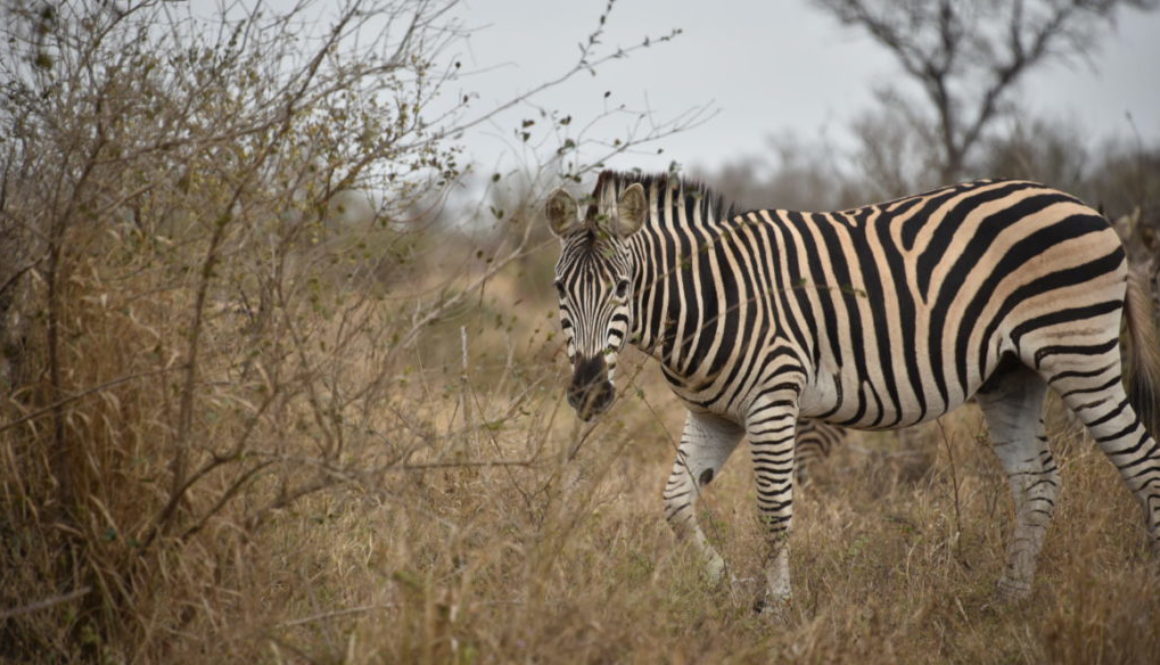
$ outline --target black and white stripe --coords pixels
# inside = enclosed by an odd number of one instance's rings
[[[846,211],[814,213],[769,209],[735,214],[707,189],[676,178],[604,172],[582,217],[572,197],[558,190],[548,204],[549,223],[564,244],[556,279],[562,287],[561,315],[575,369],[569,398],[585,418],[607,408],[614,394],[610,371],[626,338],[658,360],[672,388],[690,409],[684,436],[665,491],[666,513],[678,532],[689,533],[704,550],[714,576],[724,569],[693,518],[696,499],[744,435],[750,442],[760,514],[769,530],[768,595],[784,599],[790,593],[786,540],[792,519],[794,443],[799,417],[852,428],[885,429],[909,426],[947,413],[974,396],[978,399],[1015,496],[1017,520],[1001,589],[1015,595],[1027,593],[1060,481],[1040,419],[1045,391],[1051,386],[1082,420],[1144,506],[1153,545],[1160,551],[1160,449],[1148,431],[1160,422],[1160,349],[1142,290],[1130,277],[1120,241],[1103,216],[1067,194],[1027,181],[976,181]],[[1132,334],[1135,376],[1131,401],[1122,385],[1119,338],[1125,316]]]
[[[807,419],[798,421],[795,432],[795,476],[799,486],[808,484],[810,480],[810,469],[814,468],[830,455],[833,450],[845,441],[847,434],[845,428],[820,421]]]

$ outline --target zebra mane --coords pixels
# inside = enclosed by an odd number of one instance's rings
[[[586,214],[585,220],[595,220],[598,214],[601,201],[615,201],[622,191],[633,184],[640,183],[648,193],[655,186],[658,191],[663,191],[667,187],[674,187],[684,200],[686,204],[699,206],[702,217],[706,218],[711,214],[714,219],[729,219],[738,212],[732,204],[726,202],[722,196],[700,182],[668,173],[645,174],[638,172],[624,172],[604,169],[599,175]]]

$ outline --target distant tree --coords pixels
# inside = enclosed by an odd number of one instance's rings
[[[978,159],[982,172],[999,177],[1026,178],[1038,180],[1061,188],[1100,208],[1112,220],[1132,220],[1133,232],[1124,232],[1130,255],[1160,254],[1160,146],[1143,144],[1139,141],[1114,140],[1098,146],[1085,146],[1081,129],[1074,125],[1037,119],[1016,119],[1009,130],[984,142],[980,147]]]
[[[759,155],[745,156],[727,163],[714,173],[694,173],[696,177],[701,177],[738,209],[750,209],[768,207],[803,210],[837,209],[863,203],[868,199],[869,194],[859,181],[843,170],[834,158],[835,151],[825,144],[824,139],[819,143],[804,141],[792,135],[778,135],[767,138],[767,148]]]
[[[986,139],[980,146],[978,160],[981,171],[989,176],[1038,180],[1081,195],[1089,172],[1100,162],[1100,155],[1084,145],[1082,130],[1074,125],[1039,119],[1015,118],[1006,132]]]
[[[858,143],[851,156],[853,164],[874,199],[894,198],[949,180],[942,175],[942,157],[939,151],[931,147],[938,145],[937,133],[923,119],[917,108],[898,91],[892,88],[876,90],[877,106],[865,111],[852,122],[852,129]]]
[[[997,120],[1009,110],[1016,87],[1027,73],[1051,61],[1086,57],[1095,46],[1101,27],[1112,22],[1124,6],[1148,11],[1157,7],[1157,0],[1029,0],[964,2],[960,0],[814,0],[816,5],[835,16],[843,24],[864,30],[871,38],[893,54],[908,78],[921,87],[925,108],[892,86],[881,92],[895,122],[910,126],[933,151],[934,168],[941,182],[962,178],[973,155]],[[864,142],[883,126],[880,118],[866,122],[858,131]]]

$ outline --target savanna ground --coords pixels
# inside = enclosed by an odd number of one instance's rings
[[[283,593],[262,598],[281,612],[260,611],[262,634],[283,655],[300,649],[322,660],[417,662],[734,663],[1152,663],[1160,651],[1160,588],[1145,549],[1138,509],[1099,450],[1063,423],[1053,428],[1066,487],[1032,599],[1010,605],[994,601],[993,586],[1003,563],[1003,536],[1010,522],[1010,493],[987,446],[980,415],[971,406],[924,430],[912,445],[901,449],[893,434],[866,434],[831,459],[799,503],[792,560],[797,592],[788,616],[776,621],[752,613],[753,592],[706,587],[692,551],[675,543],[661,514],[659,495],[672,457],[682,411],[651,372],[639,378],[646,397],[629,394],[587,437],[572,459],[578,428],[558,397],[564,369],[555,364],[517,416],[507,421],[511,397],[493,391],[486,367],[472,372],[464,389],[479,418],[499,424],[456,434],[466,424],[455,415],[465,393],[433,402],[432,418],[467,460],[537,460],[526,467],[488,467],[405,472],[383,499],[355,508],[351,499],[318,504],[259,546],[284,568]],[[702,520],[739,575],[753,574],[759,543],[747,457],[742,449],[706,495]]]
[[[428,409],[415,417],[438,433],[431,459],[461,460],[464,467],[405,471],[374,496],[332,498],[304,508],[250,550],[278,568],[276,577],[241,595],[256,604],[231,635],[242,644],[266,642],[273,653],[292,661],[296,652],[322,662],[763,662],[1150,663],[1160,654],[1160,585],[1147,552],[1138,508],[1100,452],[1054,412],[1052,431],[1066,486],[1032,599],[1015,605],[996,602],[993,594],[1011,514],[1010,493],[988,446],[979,413],[971,406],[925,428],[904,446],[893,433],[861,434],[823,466],[798,505],[792,560],[796,595],[787,616],[775,621],[752,613],[755,588],[708,588],[692,550],[676,543],[663,519],[659,499],[681,423],[681,412],[654,371],[644,370],[614,410],[591,428],[578,426],[560,398],[565,369],[559,361],[535,369],[516,359],[529,375],[506,386],[507,370],[479,358],[488,344],[475,342],[466,381],[441,398],[443,387],[460,379],[432,372],[414,382]],[[755,575],[760,545],[747,457],[742,448],[706,494],[702,520],[739,577]],[[529,465],[487,466],[497,460],[530,460]],[[531,388],[526,401],[515,407],[512,400]],[[502,345],[488,355],[503,357]]]
[[[643,370],[613,411],[592,427],[580,426],[560,397],[566,370],[549,342],[538,360],[521,354],[529,319],[539,325],[551,307],[540,301],[507,341],[469,338],[468,371],[418,370],[397,398],[409,414],[407,427],[427,430],[431,446],[415,454],[433,468],[400,470],[386,487],[314,501],[281,518],[279,526],[238,553],[262,572],[248,579],[226,641],[242,649],[267,648],[271,658],[320,662],[762,662],[1151,663],[1160,653],[1160,583],[1148,554],[1139,509],[1102,453],[1054,412],[1052,431],[1065,486],[1033,596],[1026,603],[1002,604],[993,595],[1011,515],[1010,493],[988,445],[977,409],[965,408],[900,445],[896,433],[861,434],[824,465],[798,505],[792,557],[796,597],[786,617],[773,620],[751,612],[756,587],[708,588],[692,549],[674,543],[659,501],[683,414],[653,368]],[[739,578],[755,575],[760,544],[747,456],[741,448],[705,496],[702,520]],[[493,307],[503,309],[514,300],[497,294]]]
[[[1151,663],[1160,652],[1160,583],[1146,548],[1140,511],[1103,455],[1052,406],[1050,423],[1065,486],[1033,595],[1027,602],[1003,604],[993,596],[1012,510],[1007,486],[989,449],[979,412],[971,405],[901,440],[896,433],[859,433],[820,468],[798,501],[793,546],[794,602],[778,620],[753,614],[754,584],[709,588],[693,550],[676,542],[662,516],[660,497],[683,415],[655,370],[634,352],[623,371],[621,400],[592,425],[580,425],[561,398],[566,372],[547,281],[542,278],[555,250],[549,246],[520,268],[496,275],[473,304],[432,324],[416,344],[390,363],[380,409],[362,416],[367,435],[350,437],[341,456],[364,469],[282,508],[279,500],[295,481],[273,474],[243,487],[244,501],[227,504],[190,534],[174,534],[165,555],[116,584],[140,584],[129,605],[115,609],[118,629],[101,628],[92,615],[110,611],[77,598],[4,620],[4,655],[16,662],[52,661],[87,652],[103,662],[439,663],[576,662]],[[755,576],[760,543],[747,456],[742,447],[706,493],[701,518],[738,578]],[[29,544],[59,529],[13,491],[34,483],[8,478],[5,497],[33,518],[23,524],[4,518],[5,605],[41,599],[58,589],[44,571],[63,572],[56,552]],[[304,420],[317,417],[307,400],[286,407],[266,441],[256,432],[253,457],[276,447],[281,459],[319,460],[319,439]],[[144,508],[127,504],[90,517],[101,551],[89,555],[115,570],[141,543],[122,533]],[[131,502],[152,485],[162,454],[142,435],[116,468],[128,492],[97,488]],[[72,417],[96,421],[151,406],[148,391],[111,392]],[[340,383],[374,385],[377,349],[351,346],[343,351]],[[348,317],[400,316],[387,297],[313,324],[335,338]],[[233,390],[220,393],[218,409],[196,416],[217,437],[249,422],[226,407]],[[248,320],[241,313],[215,316],[210,334],[229,352]],[[190,514],[201,514],[233,480],[227,476],[188,496]],[[19,468],[16,442],[4,443],[7,469]],[[310,477],[310,470],[294,465],[293,476]],[[222,378],[240,370],[222,365]]]

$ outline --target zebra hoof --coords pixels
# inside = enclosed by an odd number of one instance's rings
[[[715,557],[710,558],[706,565],[705,571],[706,579],[710,586],[715,588],[721,586],[726,577],[726,566],[724,560],[718,555],[713,556]]]
[[[1031,595],[1031,585],[1027,582],[1009,579],[1004,577],[998,581],[995,594],[997,601],[1004,603],[1011,603],[1024,600]]]
[[[782,597],[767,592],[761,596],[757,598],[753,605],[754,612],[758,614],[773,620],[782,621],[788,619],[788,615],[792,605],[792,598],[788,596]]]
[[[732,577],[730,586],[732,599],[735,606],[742,607],[749,605],[755,613],[778,620],[785,618],[786,614],[792,603],[791,595],[771,592],[764,584],[762,579],[757,577],[748,577],[742,578]]]

